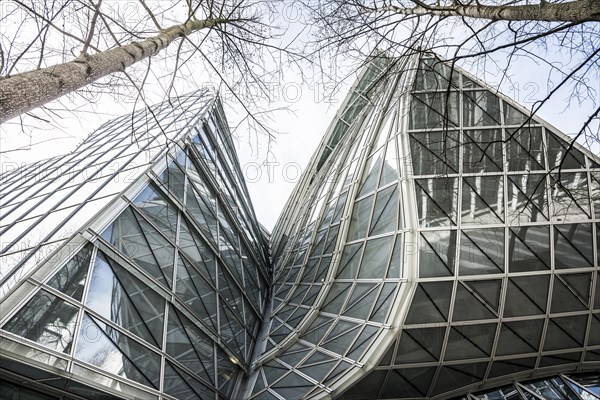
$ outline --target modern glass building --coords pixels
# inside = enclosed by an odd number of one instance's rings
[[[364,68],[316,151],[271,234],[262,229],[254,216],[219,100],[209,93],[197,92],[105,124],[71,154],[2,174],[2,264],[0,268],[0,386],[8,398],[277,399],[595,399],[600,397],[600,159],[521,106],[469,74],[430,55],[408,54],[396,60],[378,56]]]
[[[262,319],[270,281],[267,235],[257,222],[249,200],[220,101],[212,94],[203,91],[169,100],[150,109],[110,121],[87,138],[74,153],[2,174],[2,234],[0,393],[1,399],[117,399],[206,399],[231,398],[241,376],[247,375]]]

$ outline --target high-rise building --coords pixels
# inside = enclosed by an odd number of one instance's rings
[[[239,378],[248,371],[270,283],[267,235],[255,219],[219,98],[202,90],[107,123],[87,138],[74,153],[2,174],[2,208],[1,327],[0,398],[55,399],[68,392],[67,398],[137,398],[215,399],[232,397]]]
[[[561,132],[473,76],[428,54],[408,54],[396,60],[377,56],[362,71],[293,192],[272,234],[265,232],[254,216],[219,100],[208,93],[198,92],[104,124],[72,154],[2,174],[2,262],[0,278],[0,385],[9,398],[40,398],[289,399],[311,398],[370,399],[480,398],[485,399],[600,399],[600,159]]]

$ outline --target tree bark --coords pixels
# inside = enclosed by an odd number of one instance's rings
[[[225,19],[212,19],[208,20],[191,20],[183,24],[175,25],[162,31],[157,35],[139,42],[135,42],[91,55],[84,54],[72,61],[45,68],[27,72],[0,79],[0,124],[10,119],[34,109],[112,73],[121,72],[133,64],[157,54],[178,38],[187,36],[194,32],[229,22]]]
[[[385,7],[384,11],[407,15],[465,16],[464,17],[493,20],[520,21],[573,22],[600,21],[600,0],[577,0],[565,3],[550,3],[543,1],[539,4],[523,5],[500,5],[496,6],[482,5],[463,5],[459,3],[451,6],[443,6],[427,5],[419,1],[414,1],[418,6],[411,8],[392,6]]]

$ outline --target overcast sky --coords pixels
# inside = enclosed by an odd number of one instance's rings
[[[236,131],[238,154],[259,221],[268,229],[272,229],[293,187],[335,114],[353,80],[352,76],[341,84],[331,97],[331,82],[317,82],[306,83],[296,70],[284,70],[277,80],[270,84],[271,101],[264,104],[262,108],[275,108],[286,106],[287,110],[273,113],[269,126],[276,133],[276,143],[269,143],[266,138],[253,136],[242,130]],[[76,96],[72,97],[80,109],[71,114],[62,113],[58,121],[59,126],[50,127],[43,123],[22,127],[15,123],[0,126],[0,159],[2,171],[12,168],[15,164],[28,163],[72,151],[80,141],[105,121],[129,111],[134,105],[124,100],[125,96],[107,94],[93,97],[90,103]],[[502,86],[503,93],[529,107],[535,102],[543,98],[548,89],[546,72],[542,66],[526,59],[517,60],[517,74],[511,74],[512,82],[505,81]],[[576,132],[589,113],[590,105],[573,102],[566,108],[563,96],[559,96],[542,109],[539,115],[550,123],[568,134]],[[293,7],[286,7],[274,22],[281,26],[290,27],[287,36],[293,36],[306,23]],[[483,80],[496,84],[499,74],[490,63],[489,68],[473,72]],[[196,85],[198,81],[217,82],[207,71],[201,71],[194,77]],[[160,99],[161,87],[151,88],[156,95],[154,99]],[[182,89],[194,87],[184,81],[179,83]],[[237,116],[227,113],[230,124],[235,122]],[[11,4],[3,1],[0,12],[6,12],[6,4]],[[225,93],[225,103],[234,104]],[[114,90],[127,92],[127,88],[121,87]]]

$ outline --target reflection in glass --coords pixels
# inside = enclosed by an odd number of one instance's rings
[[[124,336],[115,330],[84,313],[76,350],[74,357],[82,361],[87,362],[109,372],[135,381],[140,383],[158,388],[160,369],[160,357],[139,344]]]
[[[82,296],[92,250],[92,245],[88,245],[80,251],[48,281],[48,285],[77,300],[81,300]]]
[[[77,308],[67,303],[63,300],[41,289],[23,308],[1,328],[5,330],[41,344],[55,350],[70,353],[76,326],[76,319],[78,312]]]

